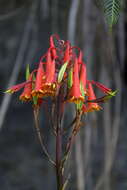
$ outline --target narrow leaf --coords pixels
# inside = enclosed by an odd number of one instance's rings
[[[27,64],[26,69],[26,79],[27,81],[30,75],[30,71],[29,64]]]
[[[85,94],[83,84],[84,83],[80,82],[80,90],[83,97],[85,96]]]
[[[58,82],[59,84],[62,80],[66,69],[68,64],[68,62],[67,62],[63,64],[59,72],[58,77]]]
[[[80,82],[80,90],[83,97],[85,97],[85,94],[83,84],[84,83]],[[80,103],[77,104],[77,109],[80,110],[82,109],[83,103],[81,100]]]
[[[68,88],[71,88],[73,83],[73,68],[71,68],[68,74]]]

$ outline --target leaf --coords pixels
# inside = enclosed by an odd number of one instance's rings
[[[68,64],[68,62],[65,62],[62,66],[59,72],[58,77],[58,82],[59,84],[62,80],[66,69]]]
[[[32,79],[34,82],[36,79],[35,74],[33,74]],[[35,83],[32,83],[32,89],[34,89],[35,85]]]
[[[101,3],[103,10],[105,18],[110,30],[112,30],[112,26],[117,23],[120,13],[122,0],[102,0]]]
[[[85,94],[83,84],[84,83],[80,82],[80,90],[83,97],[85,97]],[[77,107],[77,110],[81,110],[83,105],[83,102],[81,100],[79,104],[78,102],[76,109]]]
[[[30,71],[29,64],[27,64],[26,69],[26,79],[27,81],[30,75]]]
[[[80,82],[80,90],[83,97],[85,96],[85,94],[83,84],[84,83]]]
[[[71,88],[73,83],[73,68],[71,68],[68,74],[68,88]]]

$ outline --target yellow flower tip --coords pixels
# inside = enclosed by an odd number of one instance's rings
[[[33,98],[31,96],[23,95],[19,97],[20,100],[25,102],[28,101],[29,101]]]
[[[43,92],[43,96],[47,96],[45,97],[50,96],[55,96],[56,92],[56,87],[57,87],[56,83],[46,83],[44,84],[43,84],[42,88]]]
[[[108,95],[113,96],[115,96],[118,92],[118,90],[112,91],[112,90],[108,92]]]
[[[52,86],[54,90],[55,88],[56,90],[56,84],[54,82]]]
[[[13,94],[14,92],[14,90],[10,89],[7,90],[3,93],[9,93]]]
[[[89,109],[86,111],[89,112],[98,111],[103,110],[101,109],[103,108],[98,105],[94,105]]]
[[[69,101],[67,102],[72,102],[76,104],[78,104],[82,102],[84,102],[84,98],[85,97],[81,96],[77,98],[73,96],[67,100]]]
[[[40,89],[41,90],[33,90],[32,92],[32,96],[35,97],[35,96],[39,98],[40,98],[44,96],[44,91]]]
[[[43,88],[48,90],[49,89],[53,89],[51,90],[56,89],[56,83],[45,83],[44,85],[43,83],[42,90]]]

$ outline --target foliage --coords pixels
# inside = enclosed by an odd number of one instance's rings
[[[108,25],[109,29],[112,30],[113,25],[115,25],[117,23],[120,13],[122,5],[122,0],[103,0],[99,1],[99,2],[103,10],[104,14],[104,16]]]

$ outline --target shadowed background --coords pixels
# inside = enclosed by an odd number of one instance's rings
[[[103,111],[89,114],[85,119],[85,124],[82,128],[76,139],[76,143],[73,147],[70,164],[71,174],[69,190],[127,190],[127,148],[126,144],[127,138],[127,131],[126,127],[127,119],[127,111],[126,113],[127,101],[126,97],[127,91],[127,57],[126,53],[127,31],[127,7],[123,5],[123,9],[120,15],[118,24],[114,27],[113,34],[109,36],[102,12],[101,11],[94,0],[10,0],[0,0],[0,93],[0,148],[0,184],[1,190],[29,190],[56,189],[55,173],[42,152],[34,129],[33,116],[31,104],[24,104],[18,101],[19,92],[12,96],[2,93],[11,85],[22,82],[25,78],[25,72],[26,64],[30,64],[31,69],[35,63],[36,66],[41,55],[44,54],[49,46],[49,36],[54,33],[59,34],[60,38],[66,40],[70,40],[72,44],[80,47],[83,51],[84,55],[84,59],[87,65],[88,74],[88,78],[101,82],[110,88],[119,90],[118,95],[105,105]],[[42,109],[41,126],[45,135],[45,142],[47,145],[50,153],[54,154],[53,138],[49,126],[47,115]],[[71,114],[66,112],[65,125],[71,118]],[[97,96],[100,95],[96,91]]]

